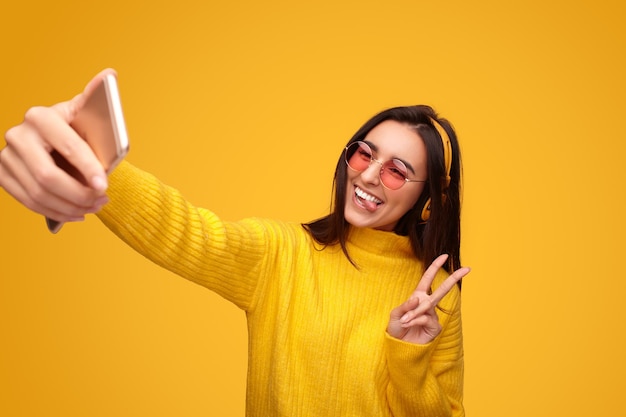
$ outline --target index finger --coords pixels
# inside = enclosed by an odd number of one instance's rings
[[[465,276],[472,270],[468,267],[464,267],[456,270],[440,284],[438,288],[432,293],[431,298],[433,304],[438,304],[449,291]]]
[[[448,258],[448,254],[442,254],[435,259],[428,268],[425,272],[420,280],[416,289],[416,292],[423,292],[427,293],[431,287],[433,281],[439,270],[445,263]]]
[[[58,103],[55,108],[34,108],[29,110],[26,115],[26,120],[36,129],[39,140],[44,142],[46,151],[51,153],[55,152],[77,170],[87,181],[87,185],[99,191],[104,191],[106,187],[106,175],[101,164],[89,146],[64,119],[58,111],[61,107],[69,105],[70,102]],[[29,153],[31,159],[38,158],[39,162],[31,167],[41,170],[45,167],[45,163],[51,163],[52,159],[50,154],[43,155],[30,148]]]

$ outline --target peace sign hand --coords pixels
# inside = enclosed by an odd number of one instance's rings
[[[437,257],[425,272],[416,289],[406,302],[392,310],[387,330],[389,335],[396,338],[410,343],[425,344],[433,340],[442,331],[435,309],[437,305],[443,298],[457,283],[462,278],[470,272],[470,268],[464,267],[455,271],[447,278],[429,295],[429,290],[438,271],[446,261],[449,255],[445,254]]]

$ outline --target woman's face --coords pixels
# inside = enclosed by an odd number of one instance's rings
[[[427,180],[427,159],[426,148],[423,141],[416,131],[406,124],[391,120],[387,120],[381,123],[371,130],[363,140],[372,148],[372,158],[380,162],[373,161],[364,171],[359,172],[347,167],[347,192],[344,216],[347,222],[356,227],[366,227],[388,231],[392,231],[399,220],[417,201],[426,183],[422,182],[407,182],[398,189],[392,190],[383,186],[380,178],[381,164],[392,159],[399,159],[408,167],[407,178],[414,180]]]

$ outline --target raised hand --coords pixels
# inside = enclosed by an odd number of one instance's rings
[[[101,72],[92,79],[83,92],[71,100],[48,107],[34,107],[28,110],[22,123],[8,130],[5,135],[7,146],[0,151],[0,186],[29,209],[59,221],[73,221],[82,220],[85,214],[98,211],[106,202],[107,177],[102,166],[85,141],[69,125],[84,102],[85,97],[96,85],[100,78],[114,71],[109,69]],[[87,180],[87,185],[82,184],[64,171],[57,167],[51,155],[52,151],[56,151],[72,164]]]
[[[449,256],[444,254],[436,258],[425,272],[416,289],[406,302],[392,310],[387,330],[389,335],[398,339],[417,344],[426,344],[433,340],[441,331],[436,311],[436,306],[451,289],[456,285],[459,280],[469,273],[470,269],[466,267],[456,270],[435,289],[430,293],[431,286],[438,271],[444,264]]]

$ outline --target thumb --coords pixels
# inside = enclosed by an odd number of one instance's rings
[[[67,123],[71,123],[75,117],[76,113],[83,107],[85,102],[106,76],[111,75],[117,75],[116,70],[108,68],[101,71],[97,74],[88,82],[83,91],[70,100],[53,105],[52,107]]]
[[[408,312],[418,307],[420,301],[418,297],[411,297],[411,298],[399,306],[392,310],[390,319],[394,320],[400,320]]]

